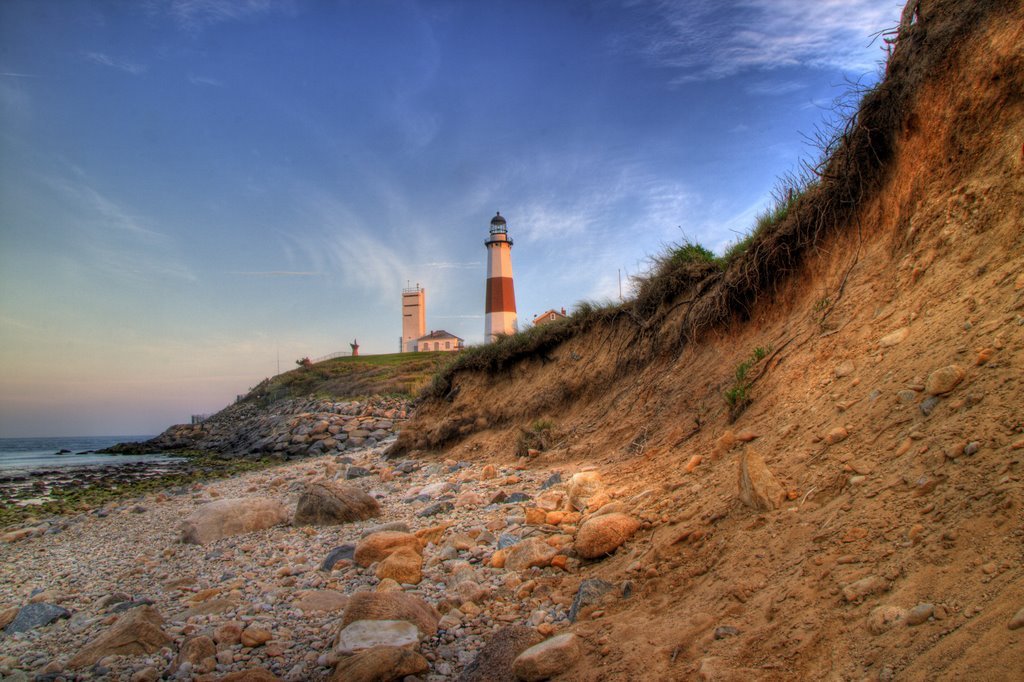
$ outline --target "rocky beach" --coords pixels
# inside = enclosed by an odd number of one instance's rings
[[[0,673],[7,679],[369,680],[374,679],[498,679],[522,651],[567,628],[592,601],[630,594],[630,585],[591,581],[580,591],[569,575],[584,559],[605,557],[642,526],[609,493],[596,473],[528,468],[526,459],[508,467],[414,457],[394,461],[385,455],[393,435],[381,433],[400,419],[401,407],[345,403],[328,411],[301,412],[275,422],[283,433],[271,440],[252,431],[256,450],[301,446],[303,458],[221,480],[178,487],[111,502],[88,513],[28,522],[3,534],[0,557],[5,568],[0,587]],[[579,645],[571,634],[518,663],[524,679],[541,679],[573,665]],[[212,444],[218,430],[173,427],[156,441]],[[363,442],[329,454],[308,455],[310,447],[335,449],[361,437]]]

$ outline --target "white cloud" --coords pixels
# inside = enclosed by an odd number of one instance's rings
[[[83,56],[90,61],[100,65],[105,66],[129,73],[133,75],[140,75],[146,71],[146,66],[128,61],[114,58],[104,53],[98,52],[86,52]]]
[[[226,273],[231,275],[244,276],[269,277],[310,277],[321,276],[323,273],[312,271],[287,271],[279,270],[277,271],[233,271]]]
[[[194,75],[189,74],[188,78],[189,82],[195,85],[218,87],[223,87],[223,82],[209,77]]]
[[[226,22],[244,20],[281,11],[288,12],[292,11],[293,3],[288,0],[151,0],[149,4],[151,10],[168,15],[181,27],[188,30],[197,30],[213,25]]]
[[[897,24],[903,3],[899,0],[738,0],[727,3],[711,0],[676,2],[669,0],[637,0],[629,4],[645,14],[644,27],[627,35],[619,41],[619,48],[639,52],[655,64],[677,71],[674,81],[678,83],[721,78],[752,70],[764,70],[787,66],[824,67],[860,72],[872,70],[882,53],[866,49],[874,34]]]
[[[448,269],[454,270],[463,269],[483,269],[484,266],[482,262],[445,262],[432,262],[417,264],[413,267],[422,268],[429,268],[445,270]]]

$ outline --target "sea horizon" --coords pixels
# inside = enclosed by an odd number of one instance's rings
[[[42,468],[53,469],[88,467],[144,461],[167,456],[156,451],[145,455],[118,455],[102,454],[96,451],[124,442],[139,442],[149,440],[153,435],[111,435],[107,436],[62,436],[0,437],[0,471],[7,473],[33,470]]]

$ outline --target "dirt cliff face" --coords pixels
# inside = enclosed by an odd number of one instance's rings
[[[1007,679],[1024,677],[1024,630],[1008,627],[1024,603],[1024,487],[1024,10],[1018,2],[921,2],[913,47],[929,67],[903,111],[879,183],[849,217],[804,253],[792,271],[727,320],[686,343],[673,341],[642,357],[627,350],[638,336],[628,320],[616,320],[499,373],[457,373],[449,397],[422,404],[402,436],[405,447],[444,448],[444,457],[507,462],[542,427],[547,437],[522,463],[572,472],[593,465],[616,486],[614,498],[645,522],[641,530],[611,558],[586,563],[569,580],[631,581],[634,593],[573,627],[583,639],[583,660],[565,680],[631,679],[642,669],[648,679],[796,679]],[[782,503],[751,506],[740,501],[741,466],[755,451],[784,494]],[[666,315],[659,332],[674,340],[681,312]],[[750,405],[734,410],[723,396],[739,387]],[[750,370],[738,381],[735,369],[746,361]],[[944,40],[944,55],[927,53]]]

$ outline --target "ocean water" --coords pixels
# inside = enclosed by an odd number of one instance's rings
[[[27,438],[0,438],[0,473],[7,475],[46,469],[68,469],[164,460],[168,459],[167,455],[156,453],[144,455],[107,455],[94,452],[121,442],[148,440],[152,436],[104,436],[100,437],[49,437]]]

